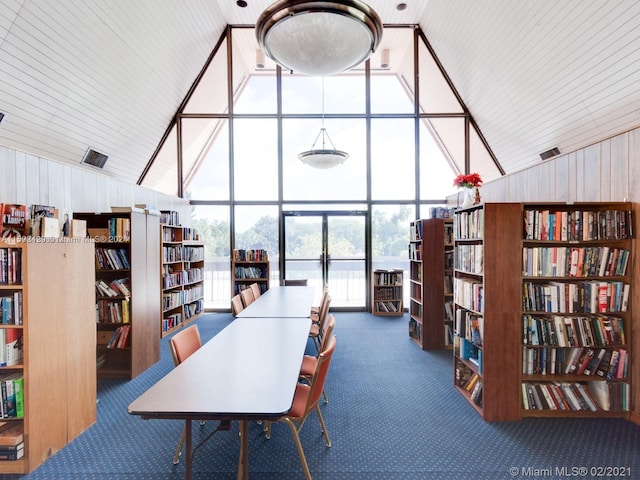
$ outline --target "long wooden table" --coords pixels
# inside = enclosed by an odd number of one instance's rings
[[[314,295],[314,288],[307,286],[287,286],[270,288],[257,299],[237,315],[237,318],[242,318],[257,317],[261,318],[272,317],[309,317]]]
[[[238,478],[248,479],[248,420],[275,420],[290,410],[308,337],[311,321],[309,317],[267,317],[263,318],[237,318],[187,359],[129,405],[128,412],[146,419],[184,419],[186,427],[186,478],[191,479],[192,457],[191,421],[196,420],[240,420],[241,443]]]

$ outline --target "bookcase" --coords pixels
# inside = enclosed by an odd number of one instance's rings
[[[253,283],[257,283],[262,293],[266,292],[269,287],[270,266],[267,251],[262,249],[246,250],[242,249],[233,250],[231,269],[232,288],[232,297],[251,285]]]
[[[522,204],[489,203],[458,211],[455,216],[455,334],[454,357],[455,387],[487,421],[517,420],[524,417],[628,417],[631,410],[631,278],[628,266],[632,251],[633,221],[630,203]]]
[[[410,227],[409,260],[410,260],[409,293],[410,304],[409,335],[424,351],[451,348],[453,340],[453,280],[453,219],[431,218],[412,221]]]
[[[379,269],[373,271],[372,286],[372,303],[371,310],[374,315],[385,316],[402,316],[404,313],[403,300],[403,282],[404,270],[400,269],[388,270],[384,270]]]
[[[4,338],[16,338],[23,348],[14,348],[5,366],[0,366],[0,376],[6,388],[13,388],[16,410],[2,420],[22,431],[24,439],[24,456],[17,460],[0,461],[0,474],[26,474],[41,464],[96,422],[96,406],[95,331],[94,255],[94,243],[75,239],[58,239],[54,242],[14,242],[10,239],[0,240],[0,295],[4,307],[1,328]]]
[[[199,241],[199,237],[195,229],[171,223],[164,223],[160,225],[162,246],[161,251],[161,299],[162,303],[161,314],[161,336],[163,337],[200,317],[204,312],[204,244]]]
[[[97,365],[99,378],[119,377],[132,379],[160,360],[160,331],[157,320],[161,317],[160,254],[159,213],[144,209],[123,207],[108,213],[74,213],[74,217],[87,221],[87,234],[95,240],[96,289]],[[104,285],[111,286],[116,292],[115,297],[104,293]],[[118,283],[126,288],[125,292],[116,290]]]

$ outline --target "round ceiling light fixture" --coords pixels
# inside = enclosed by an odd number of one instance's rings
[[[381,20],[375,11],[362,1],[354,0],[316,1],[302,0],[280,0],[268,7],[260,16],[256,24],[256,36],[259,44],[265,54],[283,68],[298,73],[322,76],[343,72],[363,62],[373,53],[380,43],[383,28]]]

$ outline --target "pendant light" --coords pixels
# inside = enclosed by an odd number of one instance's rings
[[[299,153],[298,158],[305,164],[318,169],[328,169],[344,163],[349,157],[348,153],[336,149],[328,134],[324,125],[324,76],[322,79],[322,121],[320,131],[315,140],[310,150]],[[315,148],[318,141],[322,141],[318,149]],[[327,148],[329,144],[331,148]]]
[[[381,20],[374,10],[360,0],[315,1],[305,0],[280,0],[268,7],[257,20],[255,29],[258,42],[265,54],[285,69],[293,72],[311,75],[329,75],[345,71],[363,62],[375,51],[381,39],[383,27]]]

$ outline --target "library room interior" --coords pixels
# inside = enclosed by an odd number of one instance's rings
[[[640,180],[640,2],[509,0],[333,0],[140,0],[133,2],[0,0],[0,478],[9,480],[88,479],[252,479],[380,480],[640,477],[640,314],[640,256],[637,251]]]

